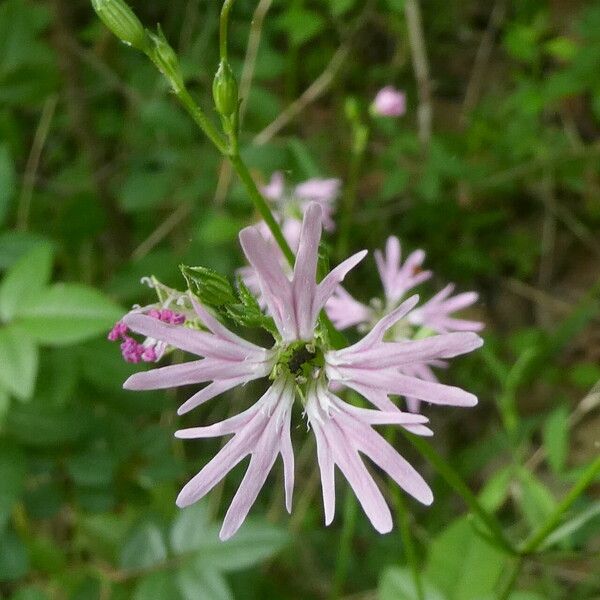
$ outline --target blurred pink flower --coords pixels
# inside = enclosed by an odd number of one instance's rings
[[[404,92],[395,88],[392,86],[386,86],[378,91],[372,105],[374,111],[378,116],[395,117],[403,116],[406,112],[406,96]]]

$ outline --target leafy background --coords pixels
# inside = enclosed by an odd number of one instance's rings
[[[183,421],[175,416],[179,393],[127,393],[120,384],[135,369],[122,363],[116,346],[105,341],[105,333],[128,306],[152,300],[139,278],[152,273],[167,284],[182,286],[177,264],[204,264],[229,275],[242,263],[236,239],[239,228],[257,218],[246,195],[170,95],[166,85],[144,57],[116,42],[84,0],[4,0],[0,5],[0,546],[0,597],[15,600],[295,598],[415,599],[416,595],[399,532],[378,537],[361,514],[349,540],[340,505],[334,525],[324,529],[314,452],[298,428],[298,482],[293,516],[284,513],[277,472],[259,498],[251,521],[226,545],[216,541],[217,523],[240,472],[200,505],[179,512],[173,504],[178,487],[214,453],[218,442],[182,445],[171,434],[184,423],[211,422],[253,399],[251,386],[215,401]],[[380,247],[388,234],[397,234],[408,248],[425,247],[437,287],[450,280],[483,296],[475,315],[487,322],[485,349],[455,363],[445,378],[479,394],[481,404],[472,411],[429,409],[437,433],[433,443],[497,515],[511,539],[521,539],[541,525],[599,449],[598,392],[588,393],[600,377],[599,263],[600,251],[600,2],[572,0],[423,1],[423,38],[429,61],[433,133],[425,147],[419,142],[418,106],[424,102],[413,74],[404,0],[274,0],[264,22],[246,114],[243,153],[257,179],[265,181],[273,170],[282,168],[294,183],[316,175],[349,178],[353,129],[343,111],[352,97],[364,115],[377,89],[391,83],[408,91],[408,115],[398,120],[374,120],[351,217],[350,249]],[[428,600],[493,600],[507,569],[507,556],[480,536],[461,500],[404,439],[397,443],[433,484],[437,502],[426,510],[407,500]],[[574,515],[524,567],[512,600],[600,598],[600,502],[597,484],[576,502]],[[210,85],[218,59],[218,3],[207,0],[132,1],[145,25],[160,24],[179,53],[193,93],[210,112]],[[230,51],[235,72],[241,74],[256,1],[238,0],[232,13]],[[272,135],[267,127],[314,82],[325,83],[321,93]],[[373,268],[367,263],[350,279],[349,288],[365,301],[379,292]]]

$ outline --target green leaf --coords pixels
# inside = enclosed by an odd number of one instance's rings
[[[174,578],[172,572],[158,572],[152,573],[142,578],[136,586],[131,600],[182,600],[182,597],[178,589]],[[202,599],[202,596],[197,597]]]
[[[552,514],[556,506],[556,501],[546,486],[531,472],[524,468],[519,470],[519,481],[521,485],[522,496],[519,505],[531,529],[535,530],[547,521],[548,517]]]
[[[145,523],[135,529],[126,540],[122,549],[120,561],[120,566],[125,569],[148,568],[164,562],[167,557],[167,550],[163,535],[159,527],[152,523]]]
[[[20,326],[12,325],[0,329],[0,387],[24,402],[33,396],[38,368],[39,356],[38,347],[31,337],[25,333]]]
[[[25,456],[13,446],[9,446],[5,444],[0,444],[0,536],[10,516],[14,504],[17,500],[23,490],[26,472],[25,467]]]
[[[553,411],[546,420],[543,427],[543,442],[547,455],[549,464],[555,473],[561,473],[564,469],[569,450],[569,413],[566,406],[561,406]]]
[[[434,584],[447,595],[448,600],[477,600],[493,591],[504,569],[505,555],[482,539],[474,530],[466,517],[461,517],[449,525],[431,544],[425,573]]]
[[[412,574],[408,568],[400,567],[390,567],[384,571],[379,581],[378,592],[378,600],[419,600],[417,591]],[[423,581],[423,600],[445,600],[445,596],[428,581]]]
[[[177,572],[176,578],[178,587],[181,594],[185,600],[197,600],[201,598],[203,600],[232,600],[233,596],[226,581],[218,572],[196,568],[192,565],[188,565]]]
[[[28,303],[35,300],[50,279],[53,259],[53,252],[51,246],[47,244],[42,244],[29,252],[14,264],[6,274],[0,286],[0,320],[7,322],[12,320],[19,312],[20,308]]]
[[[263,313],[257,300],[240,278],[238,280],[238,296],[240,301],[229,305],[225,306],[225,312],[230,319],[240,326],[253,328],[258,327],[263,328],[275,336],[279,335],[278,331],[272,318]]]
[[[15,193],[16,177],[14,164],[7,144],[0,144],[0,227],[4,224],[10,209]]]
[[[182,273],[188,284],[189,289],[197,296],[203,304],[212,307],[220,307],[237,301],[232,287],[227,278],[212,269],[205,267],[192,267],[181,265],[180,268]]]
[[[325,19],[317,12],[292,5],[278,20],[278,26],[282,29],[286,31],[290,39],[290,43],[294,46],[298,47],[307,42],[324,30],[326,23]]]
[[[479,500],[487,511],[494,512],[500,507],[507,495],[507,491],[513,476],[513,469],[509,466],[495,472],[488,480],[485,484],[479,495]]]
[[[99,291],[81,284],[70,283],[54,285],[38,295],[37,299],[20,309],[20,325],[42,344],[63,345],[77,343],[107,331],[122,315],[124,311]]]
[[[172,526],[170,534],[170,539],[171,547],[176,554],[184,554],[199,549],[206,542],[207,530],[212,535],[215,533],[209,523],[209,514],[206,504],[202,502],[198,502],[193,505],[179,511]]]
[[[192,552],[197,552],[193,563],[200,569],[211,569],[219,571],[232,571],[244,569],[261,562],[279,551],[289,540],[286,532],[263,521],[249,519],[233,538],[223,543],[218,537],[219,526],[210,523],[206,505],[200,502],[181,511],[175,519],[170,534],[171,547],[175,553],[183,555]]]
[[[198,557],[196,564],[206,568],[210,568],[225,572],[245,569],[261,562],[272,556],[282,549],[289,540],[287,533],[279,528],[259,520],[248,519],[234,537],[224,543],[218,539],[217,526],[213,527],[212,531],[207,531],[202,545],[198,547]]]
[[[29,562],[25,546],[12,530],[8,529],[4,533],[0,533],[0,582],[7,581],[15,581],[27,574],[29,567]]]

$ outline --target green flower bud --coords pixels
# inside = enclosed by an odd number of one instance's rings
[[[170,82],[175,92],[181,91],[184,87],[184,83],[178,56],[170,45],[159,27],[158,34],[149,34],[152,41],[153,47],[149,50],[148,54],[157,67],[161,72]]]
[[[123,0],[92,0],[92,6],[99,17],[109,30],[123,42],[141,51],[145,51],[148,46],[148,38],[143,26],[140,21],[131,9]]]
[[[229,117],[236,112],[238,105],[238,86],[234,75],[229,65],[226,61],[221,61],[213,81],[213,98],[218,112],[225,117]]]

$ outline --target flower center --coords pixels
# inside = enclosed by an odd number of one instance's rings
[[[298,341],[285,346],[280,352],[273,373],[274,378],[283,373],[289,374],[295,379],[296,383],[301,384],[312,378],[321,370],[324,365],[324,354],[320,345],[315,341],[310,342]]]

